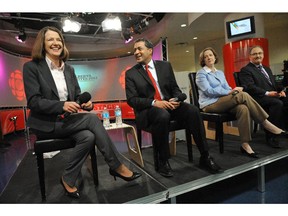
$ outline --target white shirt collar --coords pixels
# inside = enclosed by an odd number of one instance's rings
[[[148,68],[153,69],[154,69],[154,64],[152,58],[148,64]],[[145,64],[143,64],[144,70],[145,68]]]
[[[208,73],[212,72],[212,71],[209,67],[205,66],[202,68]],[[215,70],[216,71],[217,71],[216,67]]]
[[[252,62],[251,62],[254,66],[258,68],[259,66],[263,66],[262,67],[264,66],[260,63],[259,65],[255,64]]]
[[[50,70],[55,70],[56,69],[60,71],[64,71],[64,63],[62,60],[61,65],[60,67],[59,67],[54,64],[46,55],[45,57],[46,61]]]

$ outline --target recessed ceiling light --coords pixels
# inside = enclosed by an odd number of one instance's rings
[[[184,51],[187,53],[189,53],[189,50]]]
[[[181,27],[186,27],[188,25],[185,24],[181,24]]]
[[[181,42],[177,43],[174,45],[179,46],[183,47],[188,45],[188,42]]]
[[[199,38],[197,37],[193,37],[194,40],[197,40]]]

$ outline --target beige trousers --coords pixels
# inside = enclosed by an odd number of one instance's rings
[[[260,124],[264,122],[264,120],[268,118],[268,114],[264,110],[248,93],[244,92],[240,92],[234,96],[230,94],[226,96],[220,97],[218,101],[214,103],[203,108],[203,112],[209,112],[222,113],[229,112],[236,115],[237,121],[241,142],[248,142],[252,140],[251,135],[251,119]]]

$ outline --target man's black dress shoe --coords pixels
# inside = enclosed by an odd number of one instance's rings
[[[159,165],[158,172],[159,174],[165,177],[171,177],[173,176],[173,172],[168,161],[167,159],[167,161],[163,162],[165,161],[159,161]]]
[[[202,168],[204,168],[208,171],[214,174],[216,173],[220,173],[223,172],[222,168],[218,165],[216,164],[214,160],[211,156],[206,157],[202,157],[201,155],[199,162],[199,166]]]
[[[274,148],[280,148],[279,141],[275,138],[277,137],[270,137],[266,139],[267,144],[271,147]]]
[[[241,153],[242,153],[248,156],[249,157],[255,158],[259,158],[258,155],[259,154],[255,152],[253,153],[248,153],[241,145],[240,149]]]
[[[128,177],[123,176],[110,168],[109,171],[109,172],[112,177],[113,175],[116,182],[116,177],[118,177],[126,181],[131,181],[136,179],[140,177],[141,175],[141,174],[137,172],[133,172],[132,176]]]
[[[65,187],[62,179],[61,177],[60,182],[66,192],[67,195],[73,198],[80,198],[80,194],[78,190],[77,190],[73,192],[71,192],[67,191],[66,187]]]

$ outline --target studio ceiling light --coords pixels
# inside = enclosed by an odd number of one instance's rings
[[[22,30],[18,33],[20,34],[15,37],[17,41],[21,43],[25,43],[25,41],[27,37],[27,36],[24,30]]]
[[[111,16],[111,15],[107,17],[101,24],[103,32],[111,31],[112,30],[116,31],[120,31],[122,30],[121,21],[119,17]]]
[[[78,22],[71,19],[64,19],[63,22],[63,24],[62,28],[64,32],[79,32],[81,28],[81,24]]]
[[[126,44],[133,40],[133,38],[131,34],[130,30],[127,29],[122,32],[122,36],[125,40],[125,44]]]
[[[142,20],[138,23],[133,26],[132,27],[132,31],[136,34],[141,34],[144,28],[146,28],[149,24],[149,22],[145,19]]]

